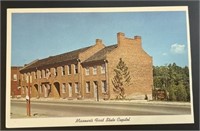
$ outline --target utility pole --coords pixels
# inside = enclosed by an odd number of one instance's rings
[[[30,99],[30,90],[31,84],[30,84],[32,81],[30,74],[27,78],[28,88],[28,92],[26,97],[27,107],[27,116],[31,117],[29,116],[31,116],[31,112]]]

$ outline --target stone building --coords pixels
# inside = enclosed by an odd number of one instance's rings
[[[114,69],[115,69],[118,63],[120,58],[125,62],[129,70],[131,79],[129,86],[125,87],[126,98],[131,99],[144,99],[146,95],[150,99],[152,99],[153,76],[152,57],[147,54],[143,49],[141,43],[141,36],[136,36],[133,38],[126,38],[124,33],[117,33],[117,44],[109,46],[104,45],[101,39],[96,39],[96,43],[94,45],[76,50],[62,54],[45,58],[40,60],[36,60],[27,65],[20,70],[21,76],[21,85],[22,89],[21,93],[24,98],[27,94],[27,90],[30,85],[31,97],[38,97],[36,98],[45,97],[61,98],[74,99],[92,99],[96,100],[107,99],[116,99],[116,94],[113,90],[112,80],[115,75]],[[31,77],[30,84],[26,80]]]
[[[11,97],[15,98],[13,97],[20,97],[21,96],[20,81],[20,74],[19,70],[23,67],[17,66],[12,66],[11,69],[11,93],[10,91],[11,95],[10,93]]]

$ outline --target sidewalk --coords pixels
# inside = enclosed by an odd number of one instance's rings
[[[114,103],[119,104],[119,103],[122,104],[132,103],[139,104],[151,104],[166,105],[166,104],[173,105],[177,105],[188,106],[192,103],[188,102],[180,102],[164,101],[156,101],[140,100],[104,100],[96,101],[93,99],[86,99],[82,100],[72,99],[74,100],[65,99],[59,98],[61,99],[49,98],[38,98],[40,99],[35,98],[31,98],[31,101],[40,102],[40,101],[43,102],[55,102],[64,103],[62,102],[71,103],[109,103],[116,104]],[[25,98],[11,98],[11,100],[16,101],[26,101]]]

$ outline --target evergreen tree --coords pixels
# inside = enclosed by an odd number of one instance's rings
[[[130,75],[130,71],[129,73],[128,68],[124,62],[123,60],[122,62],[122,58],[120,58],[119,62],[115,69],[114,68],[115,75],[112,81],[112,83],[114,86],[113,90],[117,95],[116,99],[125,99],[125,87],[129,84],[131,79]]]

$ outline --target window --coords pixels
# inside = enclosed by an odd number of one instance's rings
[[[102,85],[101,83],[102,87],[102,93],[106,93],[107,91],[106,81],[102,81]]]
[[[26,95],[28,95],[28,87],[26,87]]]
[[[41,78],[42,74],[40,70],[38,73],[39,74],[39,78]]]
[[[68,75],[72,74],[71,73],[71,65],[68,65]]]
[[[37,71],[35,71],[34,74],[34,79],[37,79]]]
[[[54,76],[57,76],[57,68],[54,68]]]
[[[39,93],[42,93],[43,92],[42,85],[40,85],[39,88]]]
[[[23,78],[26,82],[26,73],[24,73]]]
[[[75,64],[74,67],[74,71],[76,75],[78,72],[78,64]]]
[[[63,65],[61,68],[62,76],[65,75],[65,67]]]
[[[42,70],[42,75],[44,79],[46,77],[46,73],[45,70]]]
[[[62,93],[66,93],[66,84],[64,82],[62,85]]]
[[[102,64],[101,69],[101,73],[104,74],[105,72],[105,64]]]
[[[72,83],[70,83],[68,84],[69,92],[69,97],[72,97]]]
[[[85,74],[88,75],[89,75],[89,67],[86,67],[85,70]]]
[[[75,93],[79,93],[78,81],[77,83],[76,81],[75,86]]]
[[[93,69],[93,74],[96,75],[97,73],[97,66],[94,66]]]
[[[28,73],[27,72],[26,77],[25,79],[27,83],[29,83],[29,79],[30,73]]]
[[[90,91],[90,82],[86,82],[86,93],[89,93]]]
[[[17,81],[17,74],[14,74],[13,76],[13,80],[16,81]]]
[[[51,74],[50,69],[46,69],[46,78],[48,79],[49,78]]]

